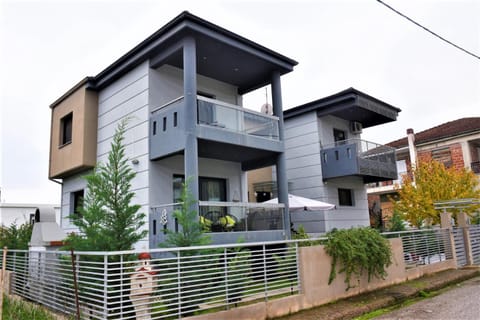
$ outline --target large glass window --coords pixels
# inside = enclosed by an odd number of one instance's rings
[[[226,179],[203,177],[199,177],[199,201],[211,201],[226,202]],[[216,222],[226,215],[226,208],[217,206],[201,206],[199,214],[201,217],[201,221],[207,221],[212,224],[210,231],[221,231],[215,223]],[[180,202],[182,187],[185,179],[183,175],[175,175],[173,178],[173,185],[174,201],[175,203]]]

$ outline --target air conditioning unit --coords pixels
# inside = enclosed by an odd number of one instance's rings
[[[362,125],[361,123],[356,121],[352,121],[351,123],[350,121],[350,130],[352,134],[361,134],[362,132]]]

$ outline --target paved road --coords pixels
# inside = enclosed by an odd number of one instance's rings
[[[408,320],[413,319],[460,320],[475,320],[480,319],[480,276],[461,283],[454,288],[433,298],[427,299],[407,307],[402,308],[374,319],[379,320]]]

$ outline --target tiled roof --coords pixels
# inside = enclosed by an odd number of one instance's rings
[[[468,118],[463,118],[445,123],[429,129],[416,133],[415,134],[415,143],[416,145],[441,139],[453,137],[469,133],[480,132],[480,117],[470,117]],[[408,146],[407,136],[398,140],[393,141],[387,144],[387,145],[398,149],[404,147]]]

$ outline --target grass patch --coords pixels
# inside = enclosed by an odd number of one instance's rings
[[[3,311],[2,315],[4,320],[55,320],[56,318],[46,309],[28,302],[24,301],[20,299],[13,299],[9,297],[4,295],[3,306]]]

